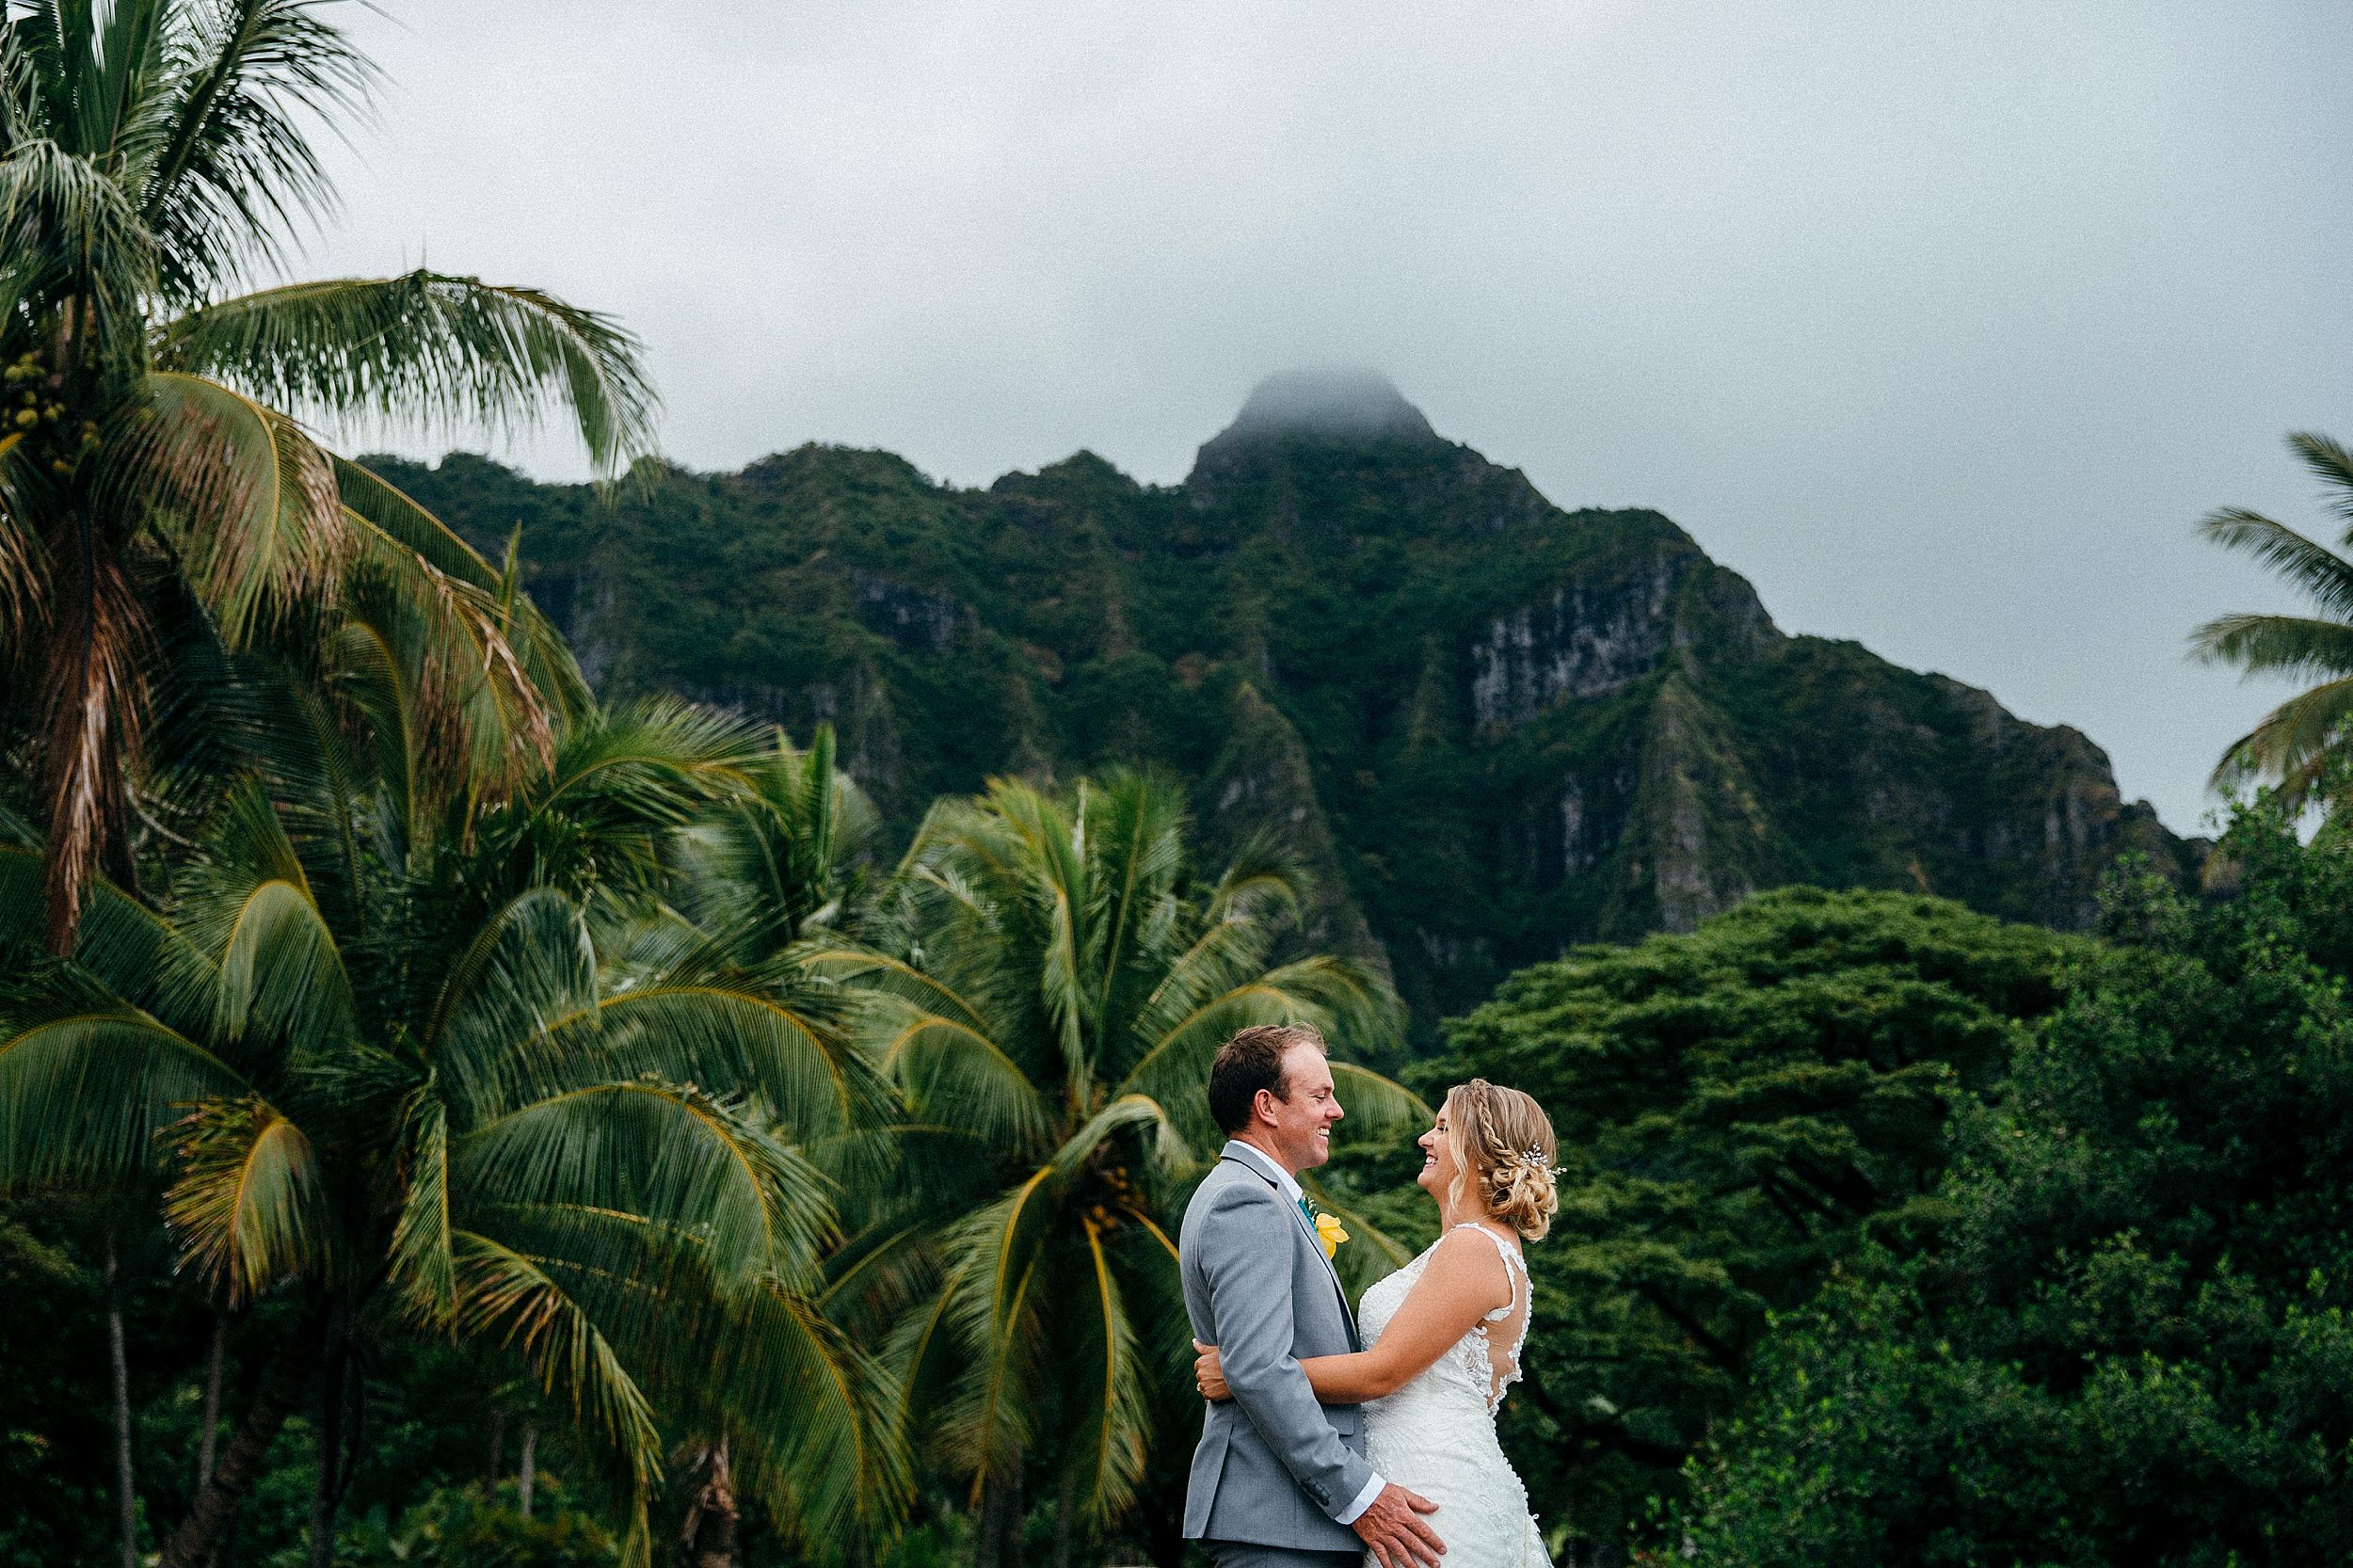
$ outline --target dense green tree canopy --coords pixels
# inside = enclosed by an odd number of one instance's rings
[[[2200,904],[2147,881],[2121,890],[2110,908],[2111,940],[2070,973],[2065,1002],[2035,1031],[1996,1104],[1963,1115],[1945,1198],[1955,1212],[1936,1248],[1909,1257],[1875,1251],[1764,1355],[1755,1409],[1717,1440],[1685,1526],[1703,1563],[1840,1568],[1890,1562],[2197,1565],[2341,1563],[2353,1554],[2353,1215],[2345,1197],[2353,1147],[2353,1026],[2345,1002],[2353,969],[2353,840],[2333,824],[2307,847],[2270,813],[2243,818],[2220,845],[2238,895]]]
[[[1540,1517],[1586,1538],[1611,1541],[1651,1495],[1673,1489],[1678,1468],[1716,1417],[1735,1406],[1769,1312],[1803,1303],[1833,1265],[1875,1233],[1901,1232],[1926,1217],[1945,1156],[1942,1127],[1959,1093],[1985,1088],[2003,1071],[2018,1025],[2054,1004],[2054,969],[2069,939],[1919,896],[1791,888],[1757,897],[1688,936],[1656,936],[1634,948],[1589,947],[1513,976],[1493,1002],[1448,1028],[1451,1054],[1422,1073],[1431,1087],[1477,1074],[1530,1092],[1547,1108],[1560,1136],[1562,1208],[1550,1240],[1529,1250],[1538,1294],[1526,1391],[1506,1415],[1507,1437],[1525,1463]]]

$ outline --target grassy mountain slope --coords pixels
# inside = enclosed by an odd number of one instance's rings
[[[2008,918],[2082,925],[2101,870],[2125,849],[2185,875],[2201,851],[2119,796],[2105,755],[2075,730],[2025,725],[1978,690],[1891,665],[1856,645],[1780,633],[1750,587],[1657,512],[1561,511],[1521,476],[1438,436],[1384,383],[1294,381],[1264,388],[1177,488],[1142,488],[1091,453],[973,491],[942,488],[890,454],[807,445],[724,476],[668,471],[609,506],[584,487],[540,486],[476,456],[387,466],[391,477],[492,550],[520,525],[528,589],[573,639],[591,679],[609,695],[664,688],[774,718],[798,735],[831,719],[849,764],[904,832],[932,797],[1005,771],[1069,775],[1115,760],[1160,761],[1186,777],[1213,840],[1274,829],[1303,846],[1321,872],[1317,937],[1386,954],[1423,1024],[1479,1000],[1504,972],[1578,940],[1687,928],[1754,889],[1788,882],[1919,888]]]

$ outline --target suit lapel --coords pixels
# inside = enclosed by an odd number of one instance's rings
[[[1353,1314],[1333,1259],[1299,1203],[1289,1199],[1281,1187],[1252,1160],[1228,1153],[1221,1153],[1222,1160],[1238,1165],[1273,1189],[1277,1198],[1290,1209],[1295,1223],[1307,1239],[1316,1256],[1322,1265],[1338,1299],[1352,1344],[1356,1343],[1358,1336]]]

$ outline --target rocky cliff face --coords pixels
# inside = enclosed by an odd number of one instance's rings
[[[1156,762],[1186,776],[1212,847],[1280,833],[1316,868],[1315,939],[1385,956],[1423,1024],[1481,999],[1503,972],[1580,939],[1686,928],[1757,888],[1788,882],[1921,888],[2009,917],[2080,926],[2105,867],[2128,849],[2182,876],[2202,852],[2119,797],[2105,757],[2078,732],[2023,724],[1983,692],[1887,664],[1858,646],[1781,634],[1749,585],[1655,512],[1562,512],[1518,474],[1443,439],[1386,382],[1356,373],[1271,381],[1177,488],[1142,488],[1089,453],[975,492],[940,488],[889,455],[806,446],[720,477],[672,472],[613,505],[456,454],[434,470],[393,464],[392,475],[481,544],[521,523],[529,588],[574,639],[589,675],[609,695],[661,688],[739,707],[803,732],[822,719],[840,727],[843,755],[903,831],[932,797],[1005,771],[1064,776],[1113,760]]]

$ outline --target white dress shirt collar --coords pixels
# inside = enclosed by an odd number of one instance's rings
[[[1297,1203],[1304,1196],[1304,1190],[1295,1177],[1257,1146],[1238,1139],[1232,1139],[1225,1145],[1224,1154],[1242,1160],[1274,1182],[1290,1201]]]

